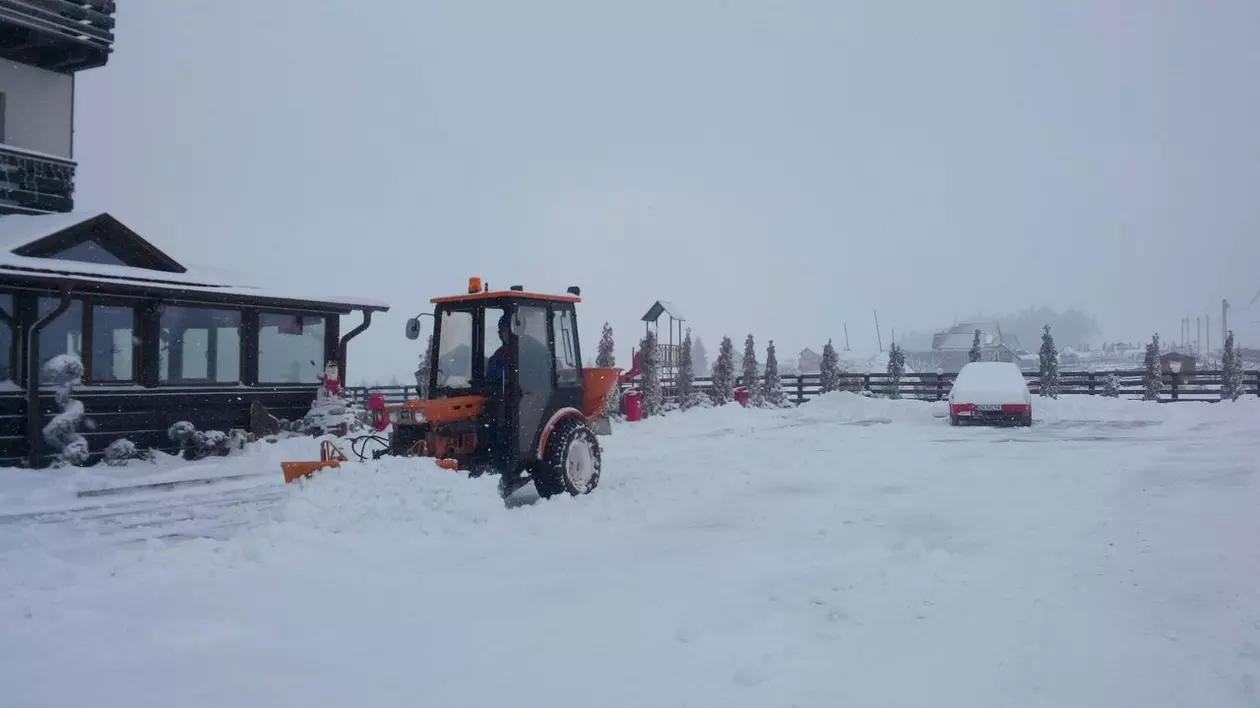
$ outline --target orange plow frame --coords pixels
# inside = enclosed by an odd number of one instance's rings
[[[335,468],[339,467],[341,462],[348,462],[347,456],[331,441],[326,440],[321,443],[321,460],[317,462],[313,461],[290,461],[280,462],[286,483],[292,483],[298,479],[310,477],[316,472],[329,467]]]

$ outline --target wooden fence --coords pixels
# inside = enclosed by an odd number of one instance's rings
[[[1140,399],[1144,394],[1143,371],[1106,372],[1060,371],[1060,395],[1103,395],[1108,377],[1118,375],[1120,398]],[[1218,401],[1220,397],[1221,371],[1200,371],[1192,374],[1165,374],[1160,402],[1195,401]],[[928,401],[941,401],[948,395],[956,374],[904,374],[898,389],[900,397]],[[891,381],[886,373],[841,374],[840,389],[855,392],[866,390],[877,395],[891,394]],[[820,395],[820,374],[793,374],[782,376],[784,390],[792,402],[800,404]],[[347,392],[355,402],[363,404],[370,393],[381,393],[390,405],[417,398],[416,387],[394,386],[390,387],[347,387]],[[1243,375],[1244,395],[1260,395],[1260,371],[1245,371]],[[1036,396],[1039,392],[1038,373],[1025,373],[1030,391]],[[697,377],[695,381],[696,390],[706,391],[713,385],[710,377]],[[663,381],[663,389],[667,398],[677,394],[674,382]],[[623,390],[640,384],[622,385]]]

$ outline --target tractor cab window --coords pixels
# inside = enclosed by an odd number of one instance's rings
[[[487,307],[484,312],[483,340],[484,374],[484,379],[488,384],[497,385],[503,381],[507,374],[507,369],[510,365],[509,352],[506,345],[508,341],[508,322],[504,319],[507,311],[500,307]]]
[[[443,313],[440,323],[436,368],[436,385],[440,388],[469,388],[472,382],[473,321],[473,312],[465,310],[448,310]]]
[[[555,352],[557,380],[560,386],[578,384],[580,375],[578,362],[577,339],[574,310],[565,308],[558,308],[553,311],[553,328],[555,340]]]

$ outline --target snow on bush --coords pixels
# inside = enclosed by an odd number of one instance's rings
[[[1117,398],[1120,396],[1121,388],[1121,379],[1119,375],[1115,373],[1111,373],[1104,379],[1104,383],[1102,395],[1106,397]]]
[[[840,386],[840,375],[839,356],[829,338],[823,349],[820,365],[819,375],[820,385],[820,393],[824,394],[836,391]]]
[[[1042,397],[1058,398],[1060,391],[1058,356],[1058,351],[1051,334],[1049,325],[1045,325],[1042,337],[1042,343],[1039,353],[1039,392]]]
[[[678,383],[677,406],[683,410],[687,410],[698,407],[707,407],[713,405],[708,397],[694,388],[694,369],[691,331],[688,327],[681,347]]]
[[[151,461],[153,457],[152,450],[141,451],[133,442],[125,438],[119,438],[108,445],[104,451],[104,463],[111,466],[124,466],[134,459]]]
[[[887,369],[889,389],[889,398],[896,399],[900,399],[900,394],[899,387],[905,372],[905,357],[904,352],[898,344],[892,343],[889,348]]]
[[[764,404],[769,407],[786,408],[793,407],[783,389],[779,372],[775,346],[773,340],[770,340],[767,349],[764,384]]]
[[[1222,400],[1236,401],[1242,396],[1243,390],[1242,374],[1239,357],[1235,344],[1234,332],[1230,330],[1227,335],[1222,356],[1222,364],[1220,396]]]
[[[733,343],[729,336],[724,336],[720,342],[719,355],[712,370],[710,397],[714,404],[720,406],[730,403],[734,400],[735,376],[733,358]]]
[[[183,456],[187,460],[195,460],[210,456],[226,456],[230,454],[232,447],[232,441],[227,434],[221,431],[200,431],[189,421],[179,421],[168,428],[168,437],[179,445]]]
[[[42,434],[46,442],[58,451],[51,464],[56,467],[71,465],[84,465],[90,460],[90,452],[87,440],[78,431],[78,426],[84,421],[85,409],[82,402],[72,398],[73,386],[82,382],[84,371],[83,362],[77,357],[67,353],[52,358],[45,364],[43,380],[56,385],[55,400],[61,411],[43,428]]]
[[[600,368],[611,368],[616,366],[615,353],[614,333],[609,323],[605,322],[603,328],[600,343],[599,341],[595,365]],[[622,405],[621,400],[621,391],[619,385],[614,384],[605,398],[601,414],[606,417],[619,417]]]
[[[741,385],[747,388],[748,394],[748,407],[763,407],[765,403],[764,394],[759,379],[759,366],[755,351],[755,343],[753,335],[749,333],[746,338],[742,365],[742,372]]]
[[[968,355],[969,362],[977,362],[981,360],[981,330],[977,328],[974,332],[973,343]]]
[[[313,436],[332,435],[342,437],[362,431],[367,425],[368,414],[364,408],[352,402],[339,393],[332,393],[321,386],[311,408],[301,422],[299,432]]]
[[[1143,400],[1152,401],[1159,401],[1163,384],[1160,364],[1159,335],[1154,334],[1151,343],[1147,344],[1145,354],[1143,379],[1144,389]]]
[[[656,349],[657,341],[655,333],[649,331],[641,344],[640,365],[640,372],[643,378],[643,411],[644,417],[650,417],[658,415],[663,411],[664,400]]]

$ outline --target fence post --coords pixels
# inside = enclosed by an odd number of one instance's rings
[[[936,402],[943,400],[943,374],[939,373],[935,373],[936,381]]]
[[[1095,395],[1095,385],[1096,381],[1095,376],[1095,372],[1090,371],[1088,375],[1088,391],[1090,395]]]
[[[802,405],[805,401],[803,374],[796,374],[796,391],[797,405]]]
[[[1179,397],[1179,382],[1180,376],[1175,371],[1171,375],[1171,400],[1177,401]]]

